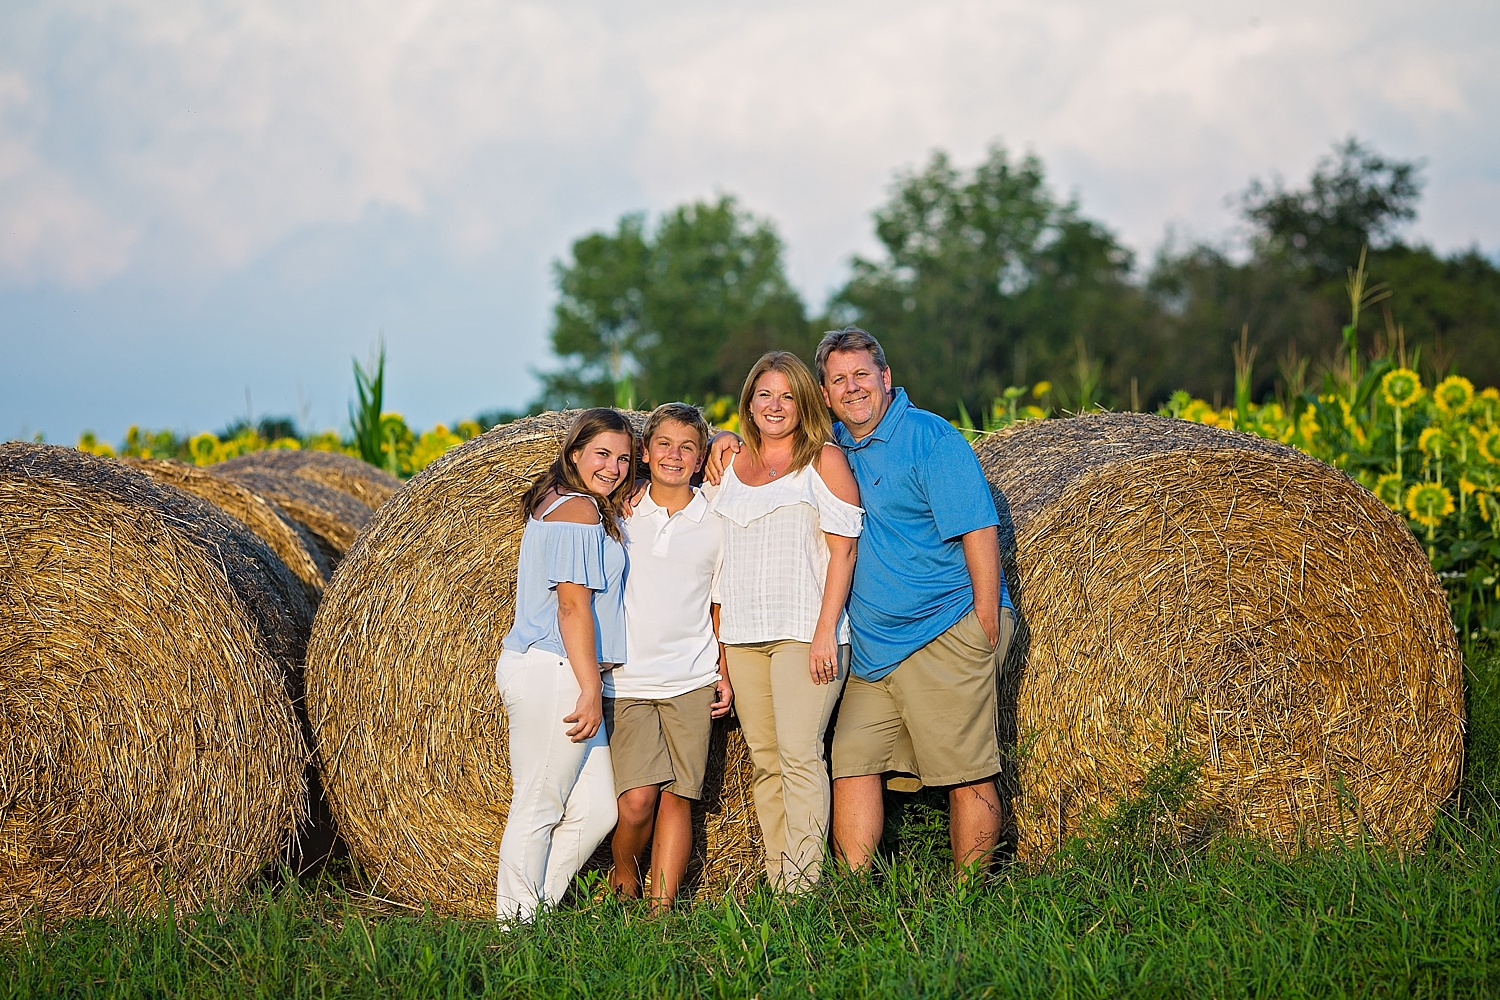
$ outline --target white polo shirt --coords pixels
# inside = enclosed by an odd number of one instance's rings
[[[603,674],[603,694],[608,697],[664,700],[713,684],[718,680],[718,646],[710,615],[711,598],[722,558],[723,534],[721,520],[710,512],[706,499],[696,489],[689,504],[673,516],[645,494],[623,526],[630,563],[624,590],[627,653],[625,663]]]

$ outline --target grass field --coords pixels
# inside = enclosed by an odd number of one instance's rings
[[[1500,809],[1492,790],[1500,790],[1500,655],[1476,656],[1469,675],[1470,751],[1463,791],[1446,811],[1425,851],[1403,856],[1362,844],[1283,857],[1251,842],[1222,839],[1203,845],[1090,847],[1081,843],[1046,867],[1003,866],[989,878],[961,887],[946,876],[942,818],[921,804],[907,808],[890,833],[896,858],[873,878],[837,877],[792,902],[759,891],[743,901],[709,900],[660,920],[613,900],[588,901],[598,882],[577,894],[584,899],[519,930],[407,913],[359,892],[357,873],[345,871],[304,880],[266,879],[226,914],[82,920],[0,945],[0,998],[53,996],[194,997],[367,997],[748,996],[1423,997],[1500,996]]]

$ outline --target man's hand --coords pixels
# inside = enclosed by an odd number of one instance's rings
[[[1000,582],[1002,578],[998,533],[994,526],[968,532],[962,536],[963,551],[972,587],[976,615],[993,649],[998,647],[1000,636]]]
[[[998,648],[1000,637],[999,608],[997,606],[982,608],[976,607],[976,615],[992,649]]]
[[[704,471],[705,478],[710,484],[718,485],[729,463],[731,455],[740,453],[743,445],[741,438],[733,432],[721,431],[711,440],[708,457]]]
[[[733,690],[727,675],[722,675],[715,685],[715,699],[711,706],[711,718],[722,718],[728,715],[733,699]]]

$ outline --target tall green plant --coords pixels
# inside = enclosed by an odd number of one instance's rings
[[[356,447],[363,460],[394,475],[398,474],[396,452],[393,446],[387,448],[390,431],[382,419],[384,382],[386,359],[383,337],[378,343],[367,368],[356,358],[352,360],[356,393],[356,400],[350,404],[350,421]]]

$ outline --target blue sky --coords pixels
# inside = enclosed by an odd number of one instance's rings
[[[70,444],[84,428],[116,442],[130,423],[195,432],[244,416],[290,415],[316,428],[342,425],[352,385],[349,362],[384,336],[389,354],[388,403],[419,427],[525,403],[537,391],[531,370],[547,365],[553,265],[584,232],[612,227],[620,215],[728,192],[776,224],[788,246],[790,275],[813,310],[842,282],[851,253],[874,251],[870,219],[897,171],[918,166],[939,146],[968,166],[993,142],[1041,156],[1057,191],[1073,195],[1147,260],[1168,234],[1231,241],[1236,219],[1226,200],[1255,176],[1300,182],[1334,140],[1355,133],[1389,156],[1424,159],[1427,188],[1412,236],[1443,250],[1500,247],[1500,4],[1275,1],[1234,6],[1183,2],[693,2],[275,2],[7,0],[0,8],[0,439],[37,433]]]

